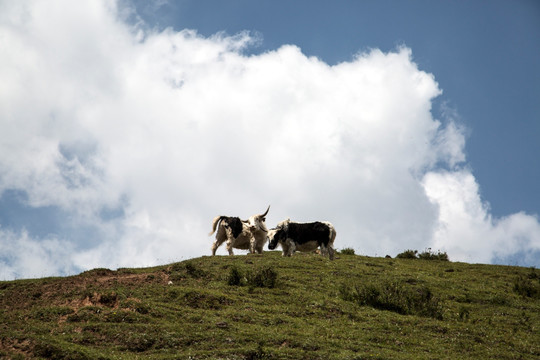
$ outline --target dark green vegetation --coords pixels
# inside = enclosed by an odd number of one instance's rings
[[[395,256],[399,259],[415,259],[430,260],[449,261],[449,258],[446,252],[442,253],[439,251],[436,253],[432,252],[430,247],[423,252],[419,254],[417,250],[407,250]]]
[[[96,269],[72,277],[0,282],[0,358],[103,359],[453,359],[532,359],[540,357],[540,271],[526,268],[467,264],[436,260],[371,258],[362,256],[339,254],[334,262],[314,254],[298,254],[290,258],[282,258],[279,252],[266,252],[262,255],[205,257],[155,268],[110,270]]]
[[[346,248],[342,249],[339,253],[345,255],[355,255],[355,253],[354,249],[350,248]]]

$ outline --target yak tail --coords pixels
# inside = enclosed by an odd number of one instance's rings
[[[219,222],[225,216],[217,216],[213,219],[212,226],[212,231],[207,235],[210,236],[215,232]]]

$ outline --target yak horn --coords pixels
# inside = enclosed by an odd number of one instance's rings
[[[261,217],[265,217],[267,214],[269,210],[270,206],[271,205],[269,205],[265,213],[260,215]]]

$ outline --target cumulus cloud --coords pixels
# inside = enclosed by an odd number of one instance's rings
[[[447,250],[455,260],[488,263],[496,259],[503,259],[515,254],[520,254],[523,259],[514,259],[514,261],[524,260],[534,264],[533,256],[540,251],[540,225],[536,216],[532,216],[521,212],[505,217],[496,219],[490,214],[489,205],[480,199],[479,186],[471,172],[465,168],[458,171],[449,172],[443,171],[426,173],[423,182],[427,195],[431,201],[439,207],[437,226],[432,241],[434,248]]]
[[[338,228],[337,247],[353,247],[360,253],[374,255],[394,254],[407,248],[447,250],[451,258],[484,262],[530,248],[538,249],[539,224],[535,216],[515,214],[503,219],[491,219],[488,207],[482,202],[473,173],[466,168],[464,129],[449,118],[436,120],[431,113],[432,100],[443,93],[432,75],[418,69],[410,49],[403,47],[387,54],[375,49],[333,66],[305,54],[295,45],[285,45],[273,51],[248,56],[246,50],[259,40],[248,33],[202,37],[193,30],[150,30],[126,22],[126,9],[107,1],[77,2],[46,2],[6,2],[0,5],[0,78],[0,194],[12,190],[26,193],[26,206],[61,209],[65,227],[82,229],[76,240],[72,233],[30,234],[24,229],[4,229],[0,234],[0,244],[14,254],[35,248],[25,256],[41,257],[44,263],[27,269],[23,259],[13,255],[0,257],[4,278],[65,273],[95,267],[145,266],[208,254],[212,240],[206,236],[214,215],[237,215],[245,218],[273,204],[267,220],[270,226],[288,217],[298,221],[329,220]],[[62,258],[50,249],[60,247]]]
[[[77,270],[70,258],[73,252],[73,246],[70,242],[51,237],[36,239],[31,238],[26,231],[16,233],[12,231],[0,229],[0,242],[1,246],[0,261],[0,280],[34,277],[42,277],[62,273],[72,273]]]

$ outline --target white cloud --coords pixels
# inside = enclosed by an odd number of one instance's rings
[[[540,251],[540,225],[536,216],[519,213],[495,220],[490,213],[489,205],[482,201],[479,194],[479,187],[472,173],[466,169],[452,172],[429,172],[424,179],[424,185],[426,193],[433,203],[439,206],[438,226],[433,237],[433,248],[447,250],[454,260],[488,263],[495,258],[503,258],[520,253],[528,254]]]
[[[42,239],[32,239],[25,230],[18,233],[6,230],[0,229],[0,246],[1,250],[0,259],[0,280],[9,280],[17,278],[42,277],[57,275],[61,273],[72,273],[77,269],[69,258],[73,251],[73,246],[68,242],[49,237]]]
[[[81,244],[57,234],[73,263],[54,265],[53,252],[41,253],[58,273],[93,267],[143,266],[208,254],[212,240],[207,235],[212,217],[219,214],[238,215],[245,218],[273,204],[267,220],[270,226],[288,217],[298,221],[325,220],[333,221],[338,231],[337,248],[353,246],[359,253],[385,255],[411,248],[444,248],[452,258],[488,262],[494,257],[538,245],[538,222],[531,216],[519,213],[500,220],[490,220],[489,210],[479,198],[477,184],[471,173],[464,169],[464,129],[449,119],[442,123],[431,115],[432,100],[442,93],[432,75],[418,69],[407,47],[386,54],[376,49],[334,66],[305,55],[292,44],[259,55],[245,55],[242,51],[258,40],[245,33],[229,37],[221,33],[207,39],[190,30],[157,32],[128,25],[121,19],[125,11],[107,2],[28,2],[0,4],[0,78],[0,193],[10,188],[27,192],[29,205],[59,207],[72,214],[65,222],[97,228]],[[45,244],[48,238],[3,231],[0,240],[24,248],[26,243]],[[514,242],[461,242],[461,233],[472,239],[477,235],[509,236]],[[16,277],[25,274],[22,261],[12,259],[3,262]],[[102,214],[112,209],[118,214],[110,219]]]

